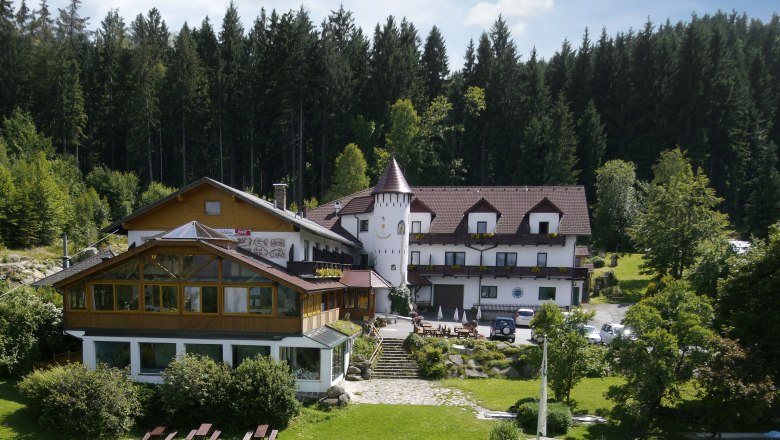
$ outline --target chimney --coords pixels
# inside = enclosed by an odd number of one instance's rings
[[[63,243],[63,248],[62,267],[64,269],[69,269],[71,260],[68,254],[68,240],[67,233],[63,233],[62,235]]]
[[[286,190],[287,184],[281,183],[273,184],[274,188],[274,206],[278,209],[286,210]]]
[[[340,201],[336,201],[334,205],[335,209],[335,213],[338,215],[341,209],[341,203]]]

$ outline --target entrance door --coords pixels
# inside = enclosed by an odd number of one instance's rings
[[[464,285],[434,285],[434,305],[444,308],[456,308],[463,309]]]
[[[576,306],[580,305],[580,287],[573,287],[572,290],[572,306]]]

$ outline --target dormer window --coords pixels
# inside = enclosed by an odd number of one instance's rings
[[[549,232],[549,222],[545,222],[547,221],[543,222],[539,222],[539,234],[548,234]]]
[[[482,234],[488,233],[487,232],[487,222],[485,221],[478,221],[477,224],[477,233]]]
[[[411,224],[411,233],[416,234],[418,234],[422,232],[421,229],[421,221],[412,221]]]
[[[216,200],[218,201],[205,201],[205,215],[221,215],[221,201]]]

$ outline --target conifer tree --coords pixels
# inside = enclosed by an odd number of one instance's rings
[[[593,101],[591,100],[587,105],[577,124],[578,150],[578,156],[582,171],[580,175],[580,182],[585,185],[589,200],[593,200],[595,194],[596,172],[601,165],[606,148],[606,137],[605,128]]]
[[[746,225],[751,235],[762,238],[767,238],[769,227],[780,220],[780,174],[777,168],[777,147],[772,143],[768,143],[762,156],[758,173],[751,183],[751,190],[746,209]]]
[[[448,61],[444,39],[437,26],[433,26],[426,40],[421,62],[425,84],[426,102],[430,102],[435,98],[443,94],[445,87],[445,81],[449,72]]]
[[[550,131],[547,135],[549,142],[544,158],[544,184],[549,185],[570,185],[575,184],[580,171],[575,168],[577,164],[577,157],[576,153],[578,144],[572,115],[568,107],[564,94],[561,91],[552,110],[550,121]]]

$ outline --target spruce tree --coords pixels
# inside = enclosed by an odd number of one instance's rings
[[[445,42],[437,26],[433,26],[426,40],[421,61],[421,66],[423,70],[423,77],[425,84],[426,102],[430,103],[435,98],[443,94],[445,87],[445,81],[449,71]]]
[[[544,185],[570,185],[575,184],[580,171],[576,169],[577,163],[577,157],[576,153],[578,143],[574,125],[573,116],[570,111],[563,92],[561,91],[552,110],[550,130],[548,134],[549,143],[544,158]]]
[[[772,143],[768,143],[762,156],[758,173],[751,183],[751,190],[746,207],[746,225],[751,235],[762,238],[767,238],[769,227],[780,220],[780,174],[777,168],[777,147]]]
[[[601,165],[606,148],[606,137],[605,128],[593,101],[591,100],[587,105],[577,124],[578,150],[578,156],[582,171],[580,175],[580,181],[586,188],[589,200],[593,200],[595,193],[596,175],[596,171]]]

